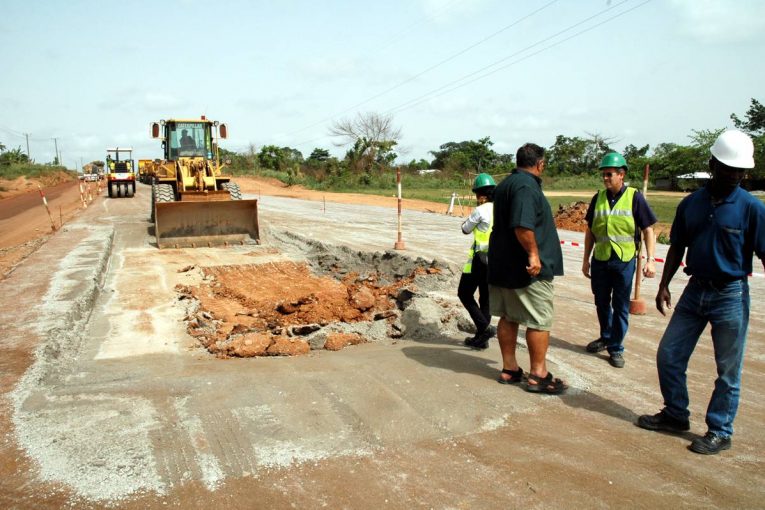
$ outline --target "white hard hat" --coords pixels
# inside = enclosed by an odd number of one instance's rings
[[[744,133],[738,130],[727,130],[720,134],[710,149],[711,154],[719,161],[728,166],[736,168],[755,168],[753,155],[754,149],[753,143],[750,137]]]

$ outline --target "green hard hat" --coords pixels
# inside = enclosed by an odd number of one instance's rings
[[[491,175],[485,173],[481,173],[476,176],[474,181],[472,191],[475,192],[481,188],[492,187],[496,186],[495,182]]]
[[[599,166],[600,169],[607,168],[622,168],[627,169],[627,163],[624,157],[620,154],[616,152],[610,152],[605,155],[602,159]]]

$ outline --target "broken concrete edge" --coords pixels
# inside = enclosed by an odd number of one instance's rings
[[[66,361],[76,359],[82,340],[82,334],[91,315],[94,305],[102,290],[105,277],[112,255],[114,228],[86,226],[87,230],[93,233],[60,260],[59,266],[52,273],[47,293],[39,308],[37,332],[39,336],[39,342],[33,353],[34,360],[9,395],[13,410],[12,419],[19,444],[35,459],[41,458],[34,452],[35,446],[29,439],[26,428],[24,404],[41,385],[43,381],[69,365]],[[57,476],[47,476],[41,465],[42,479],[60,481]],[[83,270],[90,272],[85,278],[80,274]],[[77,280],[68,277],[74,273],[78,274]]]
[[[284,325],[274,328],[249,328],[245,323],[237,324],[230,332],[221,337],[219,327],[225,329],[227,319],[218,317],[206,310],[189,286],[176,286],[180,301],[186,301],[186,316],[187,332],[209,353],[220,358],[300,355],[319,350],[339,350],[348,345],[370,342],[384,342],[409,336],[424,339],[428,336],[442,337],[445,329],[474,333],[475,329],[456,298],[456,268],[438,259],[428,260],[422,257],[412,257],[391,251],[373,252],[355,250],[345,246],[322,242],[289,232],[269,229],[267,244],[294,261],[298,259],[312,272],[347,284],[348,276],[361,285],[350,298],[352,306],[361,310],[367,310],[362,295],[367,279],[379,287],[407,283],[388,296],[393,309],[380,311],[362,320],[336,320]],[[408,314],[409,325],[402,322],[401,315],[417,296],[424,298],[424,302],[435,301],[433,306],[422,305],[413,313]],[[281,313],[290,314],[301,303],[299,299],[295,303],[283,301],[276,303],[277,310],[285,308]],[[438,327],[426,327],[432,321]],[[237,315],[252,315],[248,312]]]
[[[272,229],[268,234],[273,242],[283,246],[285,252],[294,252],[307,260],[310,267],[318,274],[331,274],[337,276],[331,269],[334,263],[342,262],[340,258],[332,254],[332,250],[345,254],[347,258],[372,267],[390,266],[392,270],[380,270],[380,274],[391,273],[393,277],[398,278],[409,276],[406,270],[403,270],[403,264],[396,264],[395,260],[414,266],[426,266],[433,269],[437,269],[440,273],[431,275],[440,280],[451,279],[461,272],[460,268],[439,258],[427,259],[420,256],[414,257],[391,250],[379,251],[360,251],[347,246],[323,242],[285,230]],[[363,279],[366,275],[360,273],[359,277]]]

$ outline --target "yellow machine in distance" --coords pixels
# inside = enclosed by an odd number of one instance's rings
[[[231,243],[242,243],[258,239],[257,200],[242,200],[239,186],[223,173],[224,166],[220,161],[218,151],[218,140],[227,138],[227,125],[209,120],[203,116],[199,119],[172,119],[151,123],[151,134],[153,138],[162,140],[163,160],[141,160],[146,179],[152,183],[152,212],[158,248],[208,246]]]
[[[134,197],[136,190],[134,161],[132,158],[132,148],[117,148],[107,148],[106,165],[106,175],[108,196],[111,198],[121,197]]]

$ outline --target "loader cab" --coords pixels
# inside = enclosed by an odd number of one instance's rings
[[[170,121],[164,124],[165,132],[165,158],[168,160],[175,160],[181,157],[201,157],[207,159],[213,159],[213,154],[212,135],[211,131],[212,123],[205,121],[200,122],[188,121]]]

